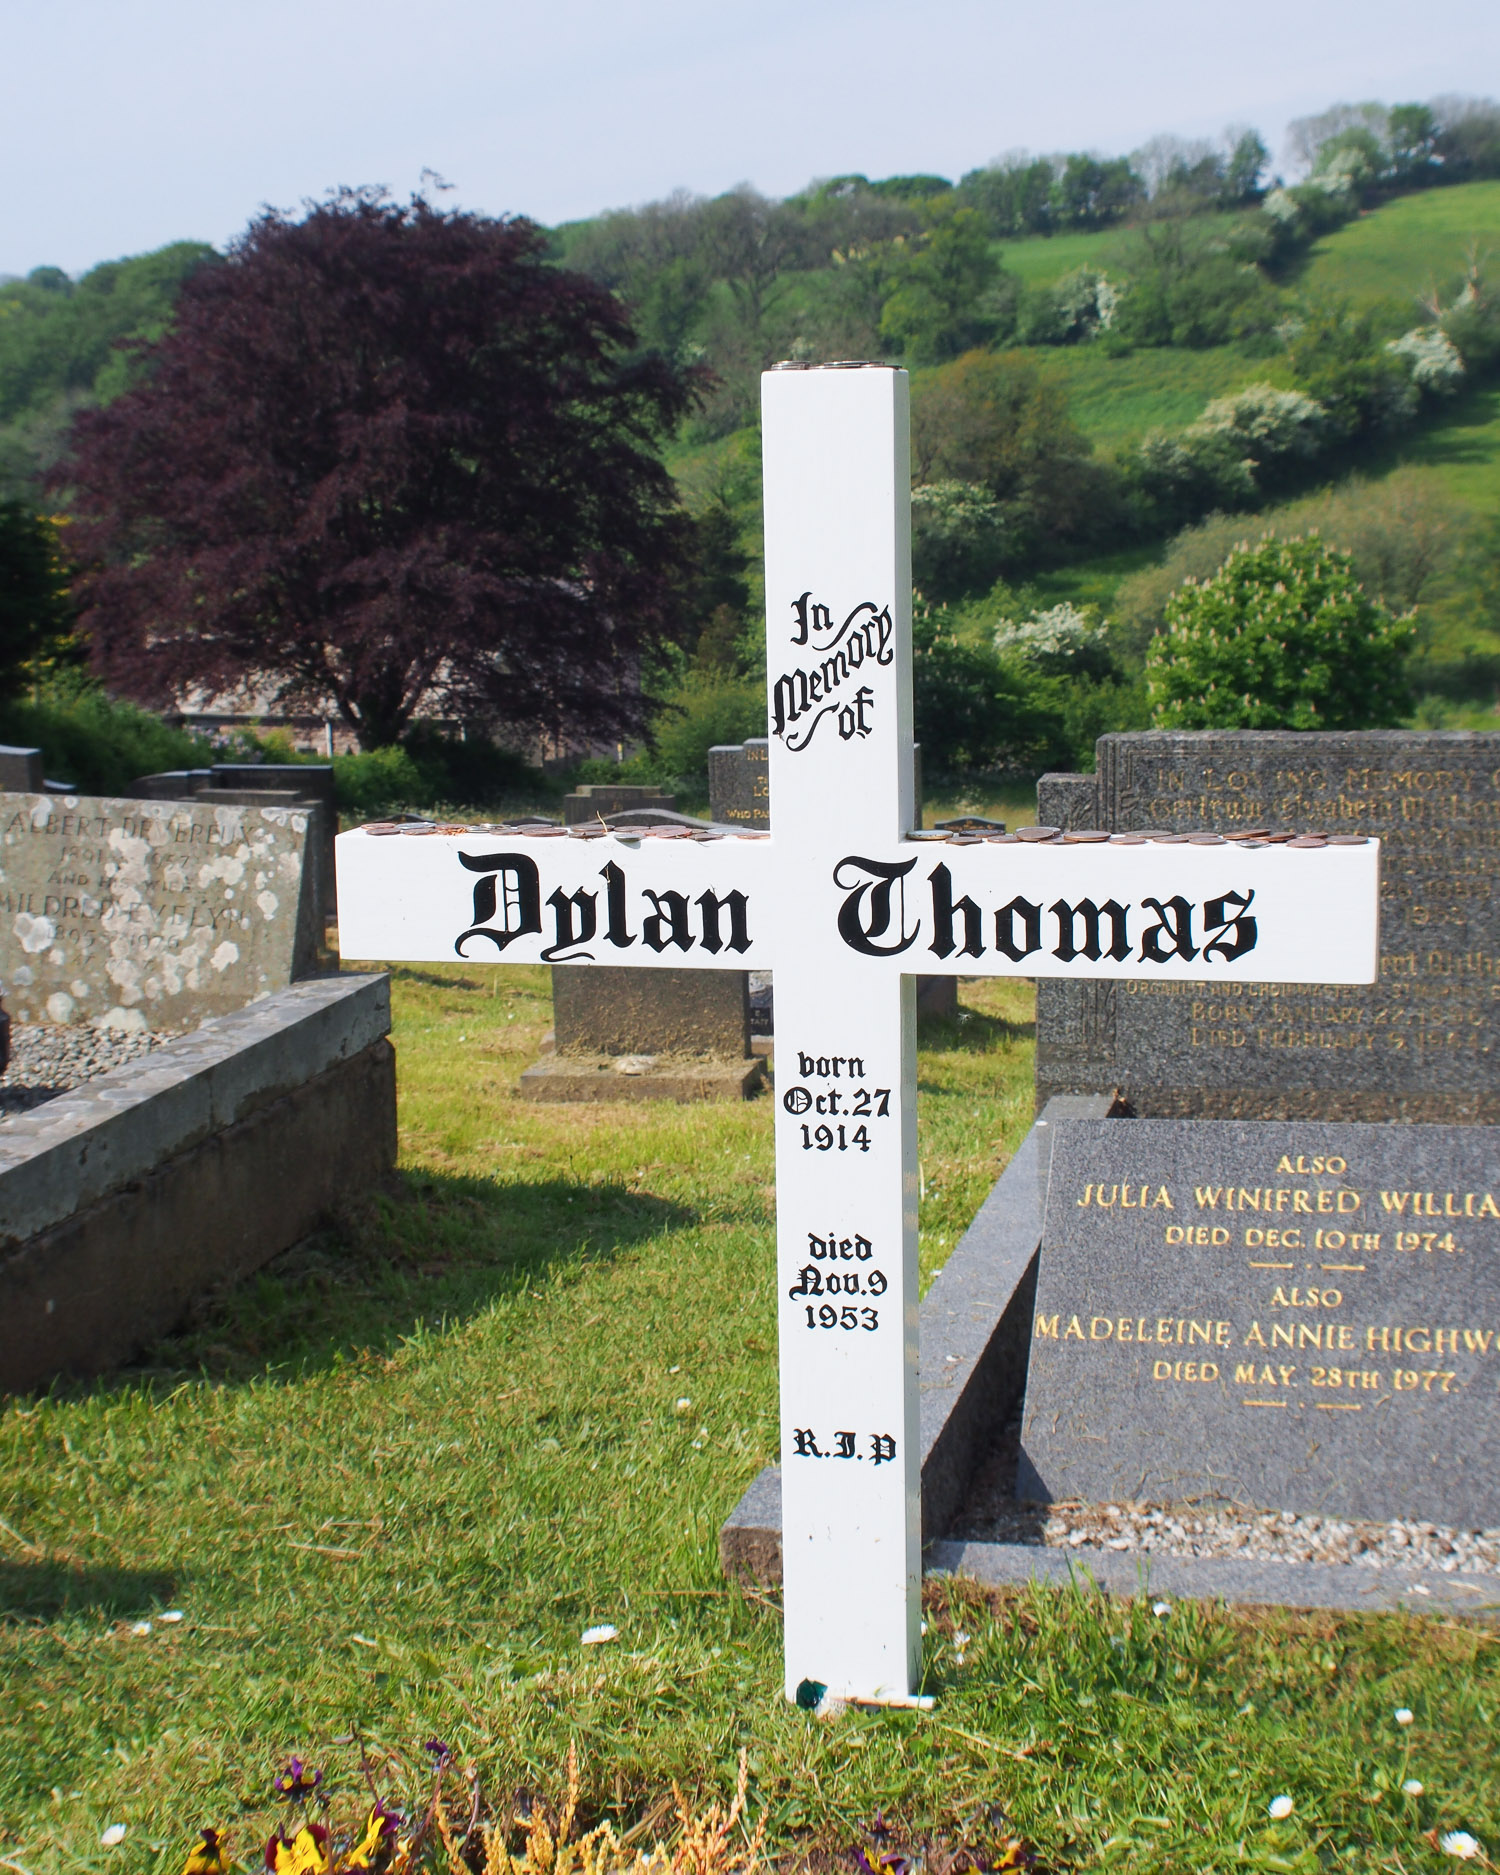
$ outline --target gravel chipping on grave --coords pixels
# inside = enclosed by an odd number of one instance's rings
[[[149,1031],[122,1032],[85,1026],[17,1025],[12,1028],[10,1064],[0,1081],[0,1118],[28,1111],[111,1070],[137,1059],[176,1037],[169,1033]]]
[[[1473,1573],[1500,1575],[1500,1527],[1461,1531],[1418,1520],[1379,1522],[1191,1503],[1155,1504],[1122,1500],[1101,1505],[1069,1501],[1038,1505],[1019,1503],[1013,1494],[1021,1423],[1011,1416],[947,1535],[950,1541],[1036,1545],[1064,1549],[1098,1548],[1181,1557],[1354,1564],[1370,1568],[1419,1568],[1446,1574]]]
[[[954,1535],[970,1541],[1039,1544],[1056,1548],[1091,1547],[1199,1558],[1232,1556],[1244,1559],[1356,1564],[1371,1568],[1414,1566],[1442,1573],[1500,1573],[1500,1528],[1464,1532],[1415,1521],[1363,1522],[1322,1516],[1124,1503],[1105,1505],[1056,1504],[1044,1509],[995,1506],[990,1516],[968,1516]]]

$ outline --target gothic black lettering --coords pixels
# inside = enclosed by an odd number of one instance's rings
[[[1041,948],[1041,908],[1018,895],[995,914],[996,930],[995,947],[1013,961],[1021,961]],[[1016,923],[1019,918],[1024,942],[1017,943]]]
[[[644,920],[642,933],[645,943],[659,953],[672,944],[684,952],[693,947],[694,939],[689,927],[687,898],[683,893],[672,891],[659,892],[646,888],[643,894],[657,909]]]
[[[1147,930],[1142,939],[1140,960],[1165,963],[1175,956],[1191,962],[1199,953],[1192,941],[1192,904],[1180,895],[1175,895],[1164,903],[1155,897],[1145,897],[1142,903],[1156,913],[1158,922]],[[1170,948],[1162,949],[1163,936],[1170,940]]]
[[[621,949],[630,947],[635,941],[628,928],[626,905],[626,879],[622,869],[612,860],[602,870],[601,876],[606,880],[607,926],[605,936],[610,943]]]
[[[898,955],[910,948],[920,934],[919,929],[905,932],[904,878],[916,864],[916,856],[903,862],[885,862],[849,855],[834,866],[833,878],[835,885],[848,894],[838,914],[837,927],[844,942],[859,953],[872,956]],[[847,880],[842,876],[846,868],[861,868],[869,877],[862,879]],[[879,942],[891,931],[893,895],[896,903],[895,934],[888,942]]]
[[[500,953],[517,938],[542,932],[538,868],[533,860],[521,853],[474,855],[460,853],[457,858],[466,870],[481,874],[473,893],[473,925],[456,940],[455,951],[460,956],[466,955],[464,947],[469,938],[486,937]],[[500,916],[498,928],[492,924],[498,909]]]
[[[1098,962],[1103,954],[1119,962],[1129,957],[1131,947],[1126,927],[1126,910],[1111,898],[1100,907],[1087,897],[1075,906],[1060,899],[1049,908],[1058,926],[1058,942],[1053,954],[1065,963],[1080,955],[1092,962]],[[1111,937],[1108,951],[1102,951],[1100,943],[1100,922],[1103,917],[1109,920]],[[1078,924],[1082,920],[1084,943],[1077,945]]]
[[[735,890],[722,895],[708,889],[696,900],[702,915],[702,948],[711,954],[716,954],[725,947],[740,955],[750,948],[747,920],[747,899],[743,892]],[[729,935],[726,941],[721,934],[720,915],[726,910],[729,918]]]
[[[937,956],[945,959],[954,953],[955,945],[954,915],[962,917],[964,940],[959,953],[977,958],[983,954],[981,910],[970,897],[953,898],[951,873],[946,865],[938,864],[930,876],[933,910],[934,934],[929,948]]]
[[[597,895],[580,889],[570,895],[559,888],[549,895],[547,903],[554,913],[555,931],[554,942],[541,952],[541,960],[547,962],[592,961],[592,953],[578,948],[594,938],[597,928]]]
[[[849,702],[840,702],[835,693],[868,662],[887,667],[894,659],[894,626],[889,607],[877,609],[873,602],[863,602],[852,610],[829,639],[818,645],[817,635],[834,629],[829,608],[812,603],[808,592],[792,603],[797,626],[791,641],[797,645],[812,645],[819,662],[810,669],[798,667],[775,678],[771,698],[772,731],[792,753],[806,749],[823,718],[834,715],[839,736],[846,741],[871,734],[874,693],[863,684]]]
[[[1258,920],[1246,914],[1255,895],[1253,887],[1245,896],[1233,891],[1204,903],[1204,919],[1208,930],[1202,953],[1205,959],[1217,955],[1227,962],[1231,962],[1255,948],[1258,940]],[[1230,906],[1238,908],[1237,915],[1231,915]]]

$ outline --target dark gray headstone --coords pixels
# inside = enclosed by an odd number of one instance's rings
[[[670,812],[675,809],[675,797],[653,786],[630,784],[584,784],[563,798],[564,824],[579,825],[632,809],[661,809]]]
[[[740,1060],[750,1056],[748,982],[747,972],[571,966],[553,969],[555,1049],[558,1056],[685,1056]]]
[[[1377,835],[1383,841],[1381,980],[1371,987],[1245,984],[1208,991],[1188,984],[1043,982],[1038,991],[1037,1096],[1118,1089],[1143,1116],[1500,1122],[1500,779],[1500,732],[1387,732],[1356,733],[1220,732],[1110,735],[1099,739],[1096,777],[1046,776],[1039,788],[1039,821],[1057,826],[1231,832],[1260,826]]]
[[[770,829],[768,738],[751,739],[740,745],[716,745],[708,751],[710,815],[715,822],[763,831]]]
[[[762,831],[770,831],[769,738],[757,738],[738,745],[716,745],[708,751],[710,815],[713,822]],[[916,826],[921,827],[923,788],[920,744],[913,747]]]
[[[1371,1519],[1414,1518],[1465,1528],[1500,1525],[1500,1129],[1167,1121],[1065,1121],[1056,1126],[1031,1342],[1017,1495],[1036,1500],[1220,1501],[1266,1509]]]
[[[210,771],[210,786],[218,788],[291,790],[301,798],[326,801],[331,807],[335,800],[334,770],[330,764],[301,764],[243,763],[239,764],[215,764]]]
[[[1072,831],[1092,829],[1100,826],[1096,776],[1052,772],[1040,776],[1037,785],[1037,824]]]
[[[43,765],[43,753],[40,749],[0,744],[0,791],[11,792],[40,793],[44,791]]]

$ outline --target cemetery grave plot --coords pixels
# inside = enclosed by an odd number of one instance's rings
[[[66,1027],[54,1025],[13,1025],[10,1061],[0,1080],[0,1115],[25,1112],[161,1046],[170,1036],[153,1030],[110,1031],[89,1027]]]
[[[13,1023],[11,1063],[0,1081],[0,1115],[24,1112],[135,1059],[211,1015],[223,1014],[325,966],[311,884],[303,875],[308,813],[204,802],[95,798],[54,791],[0,796],[0,982]]]
[[[332,880],[309,824],[318,808],[298,804],[289,791],[208,789],[187,800],[94,798],[60,789],[0,795],[0,975],[9,1007],[11,1060],[0,1082],[0,1387],[23,1389],[101,1372],[129,1358],[211,1289],[277,1256],[326,1217],[347,1177],[378,1184],[395,1161],[394,1081],[384,983],[329,972],[323,945],[323,886]]]
[[[910,687],[909,445],[905,374],[882,367],[791,369],[764,378],[771,785],[779,816],[775,836],[658,827],[618,832],[407,829],[350,832],[339,839],[339,903],[345,956],[416,961],[481,955],[516,962],[779,970],[777,1125],[786,1695],[807,1704],[827,1694],[898,1705],[920,1697],[920,1497],[916,1322],[915,964],[930,957],[973,974],[1138,977],[1171,982],[1372,980],[1379,848],[1366,838],[1149,841],[1127,835],[924,835],[916,830]],[[828,1581],[847,1582],[850,1592],[830,1605]]]
[[[546,1794],[577,1737],[589,1810],[632,1829],[675,1781],[695,1800],[732,1789],[736,1737],[747,1734],[757,1765],[751,1799],[780,1861],[848,1856],[853,1822],[879,1810],[942,1833],[990,1803],[1057,1868],[1133,1837],[1167,1866],[1233,1865],[1236,1848],[1288,1855],[1312,1839],[1422,1866],[1422,1832],[1464,1827],[1491,1847],[1499,1820],[1492,1737],[1500,1652],[1452,1622],[1236,1613],[1133,1596],[1122,1605],[1071,1591],[988,1595],[962,1583],[927,1583],[925,1673],[936,1711],[815,1718],[781,1704],[779,1597],[727,1594],[712,1554],[717,1519],[776,1439],[770,1103],[568,1110],[517,1102],[512,1091],[549,1020],[545,969],[484,973],[460,962],[392,972],[408,1193],[346,1243],[316,1244],[220,1300],[185,1339],[154,1351],[151,1376],[0,1409],[7,1522],[77,1567],[29,1567],[13,1544],[0,1554],[17,1619],[0,1626],[0,1683],[36,1688],[31,1699],[0,1704],[0,1796],[12,1837],[2,1852],[35,1872],[49,1849],[93,1856],[106,1821],[172,1844],[199,1813],[234,1815],[233,1844],[253,1855],[284,1812],[258,1800],[285,1740],[354,1777],[353,1752],[321,1746],[357,1710],[399,1742],[437,1735]],[[959,1234],[1030,1115],[1029,986],[993,978],[965,990],[969,1024],[933,1034],[920,1057],[925,1236]],[[1273,1842],[1264,1806],[1290,1783],[1298,1813]],[[583,1630],[613,1622],[617,1642],[582,1648]]]

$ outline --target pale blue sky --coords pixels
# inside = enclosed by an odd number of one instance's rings
[[[1255,123],[1278,150],[1287,120],[1340,100],[1500,92],[1500,7],[1495,0],[1259,0],[1252,9],[1199,0],[975,0],[919,5],[910,0],[733,0],[709,6],[679,0],[235,0],[4,0],[0,13],[0,165],[8,184],[0,228],[0,273],[52,262],[70,270],[188,236],[224,243],[265,202],[289,207],[338,183],[384,182],[404,196],[429,166],[459,186],[451,200],[489,212],[518,211],[550,223],[686,189],[712,194],[743,180],[784,195],[818,174],[931,170],[954,176],[1012,147],[1129,150],[1155,133],[1214,134],[1227,122]]]

